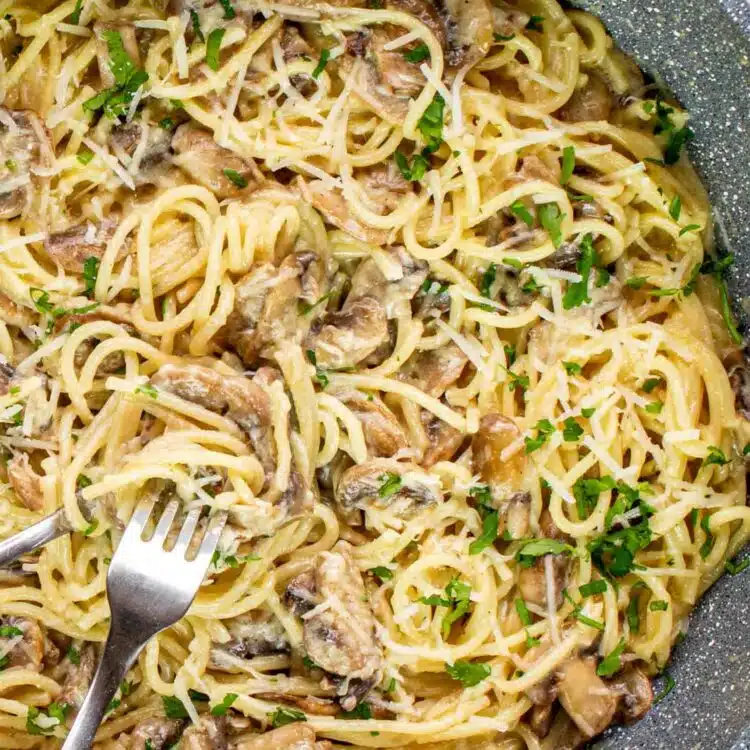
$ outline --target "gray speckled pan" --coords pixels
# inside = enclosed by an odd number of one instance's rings
[[[716,212],[718,241],[734,254],[737,261],[729,281],[738,313],[746,326],[750,323],[750,306],[742,304],[744,298],[750,299],[750,0],[576,0],[573,4],[600,16],[621,48],[635,56],[643,69],[665,84],[692,114],[691,125],[697,135],[690,148],[690,156],[702,174]],[[750,569],[735,577],[725,576],[710,590],[691,619],[688,638],[676,651],[670,672],[677,682],[675,688],[645,719],[632,727],[613,730],[594,746],[600,750],[750,750]]]

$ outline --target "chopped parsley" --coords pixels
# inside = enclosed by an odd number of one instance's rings
[[[511,367],[515,363],[516,357],[516,347],[512,344],[504,344],[503,348],[505,354],[508,367]]]
[[[675,687],[676,683],[669,673],[665,672],[664,674],[665,680],[664,686],[658,695],[654,698],[653,705],[657,704],[665,698],[672,690]]]
[[[652,414],[657,414],[661,413],[664,405],[662,401],[657,400],[650,403],[645,406],[645,411]]]
[[[524,391],[529,387],[530,383],[529,377],[526,375],[519,375],[506,368],[504,368],[509,377],[508,389],[512,392],[518,388]]]
[[[98,527],[99,523],[98,519],[94,519],[83,531],[83,535],[87,537],[91,536]]]
[[[162,699],[164,711],[167,718],[178,719],[184,719],[189,717],[187,711],[181,700],[173,696],[162,696]]]
[[[572,146],[566,146],[562,152],[562,161],[560,183],[561,185],[565,185],[569,180],[573,174],[575,163],[575,148]]]
[[[588,626],[597,630],[603,631],[605,627],[603,623],[587,616],[582,613],[582,608],[573,601],[566,588],[563,592],[564,599],[572,606],[573,610],[570,615],[574,619]]]
[[[735,562],[731,560],[727,560],[725,563],[725,569],[728,574],[732,575],[736,575],[740,573],[750,566],[750,558],[747,558],[739,562]]]
[[[80,651],[72,646],[71,646],[66,653],[68,660],[73,664],[77,666],[80,665]]]
[[[723,451],[716,446],[709,446],[708,450],[708,454],[704,460],[702,465],[707,466],[711,465],[724,466],[730,462]]]
[[[539,219],[542,226],[547,232],[555,248],[559,248],[562,242],[562,238],[561,223],[564,216],[560,211],[559,206],[555,203],[547,203],[545,204],[540,204],[537,208]]]
[[[737,328],[729,300],[726,282],[726,274],[733,261],[733,254],[725,254],[719,256],[706,258],[701,266],[700,273],[707,275],[712,275],[714,278],[718,287],[720,302],[720,310],[731,339],[735,343],[739,345],[743,344],[744,340]]]
[[[90,163],[94,156],[93,152],[87,148],[83,147],[77,154],[77,159],[82,165],[86,165]]]
[[[693,131],[687,126],[678,129],[670,117],[674,113],[674,109],[665,105],[661,96],[657,94],[654,105],[656,116],[656,123],[654,127],[654,133],[663,135],[666,139],[664,150],[664,164],[672,165],[678,162],[682,150],[688,141],[694,137]]]
[[[226,178],[236,186],[241,189],[247,188],[248,182],[245,177],[235,170],[226,168],[227,169],[223,169],[223,173]]]
[[[645,380],[642,386],[641,386],[643,391],[650,394],[653,390],[663,382],[663,379],[660,377],[653,377]]]
[[[192,29],[195,37],[201,42],[205,42],[205,37],[201,29],[200,24],[200,19],[198,14],[196,10],[191,8],[189,11],[191,22]]]
[[[72,13],[69,18],[70,24],[75,25],[79,25],[80,21],[80,18],[83,6],[83,0],[76,0],[76,4]]]
[[[588,292],[588,285],[591,272],[597,261],[597,254],[593,244],[593,239],[591,234],[586,234],[582,240],[580,246],[581,255],[577,262],[577,270],[581,277],[581,281],[570,283],[563,297],[563,307],[567,310],[574,308],[591,301]]]
[[[107,117],[115,118],[125,114],[130,103],[138,90],[150,78],[146,72],[137,68],[125,49],[120,32],[108,30],[101,33],[106,42],[110,59],[109,66],[115,80],[115,86],[102,91],[82,103],[85,112],[94,112],[102,110]]]
[[[166,117],[159,121],[158,126],[162,129],[166,130],[170,130],[174,125],[174,121],[168,117]]]
[[[516,553],[516,559],[522,567],[531,567],[538,557],[542,557],[548,554],[574,554],[575,548],[563,542],[557,540],[545,538],[539,538],[525,542],[521,548]]]
[[[545,20],[544,16],[538,15],[532,15],[526,25],[525,29],[532,31],[543,31],[543,21]]]
[[[564,420],[563,439],[567,442],[574,442],[579,440],[583,434],[583,429],[576,421],[574,417],[569,417]]]
[[[388,568],[384,566],[377,566],[370,569],[369,568],[369,572],[380,579],[381,581],[390,580],[393,578],[393,572]]]
[[[503,263],[517,270],[521,270],[524,264],[519,260],[515,258],[510,257],[506,257],[502,259]]]
[[[306,356],[308,360],[315,368],[315,378],[319,385],[324,389],[329,385],[329,379],[326,371],[324,369],[317,367],[317,359],[314,350],[308,349],[306,352]]]
[[[703,228],[697,224],[691,224],[686,226],[681,229],[678,236],[680,237],[689,232],[695,231],[699,231]]]
[[[509,41],[515,38],[515,34],[505,35],[498,33],[494,33],[493,36],[494,41],[498,42],[502,42]]]
[[[447,673],[453,680],[460,681],[464,687],[471,687],[475,686],[488,677],[491,673],[491,669],[489,665],[484,663],[475,663],[467,661],[458,660],[452,665],[446,663],[445,669]]]
[[[623,637],[613,651],[604,658],[599,664],[596,671],[597,675],[603,677],[611,676],[621,669],[621,657],[625,649],[626,642]]]
[[[421,180],[424,176],[430,164],[426,155],[427,149],[422,153],[413,154],[411,165],[410,165],[407,157],[400,151],[395,151],[394,158],[398,168],[405,180],[416,182]]]
[[[669,208],[669,213],[670,217],[678,222],[681,211],[681,200],[679,195],[675,195],[670,203]]]
[[[633,289],[639,290],[644,286],[647,281],[647,277],[629,277],[625,282],[626,286]]]
[[[438,149],[443,140],[443,125],[445,100],[437,93],[418,121],[417,126],[425,139],[427,145],[427,149],[432,153]]]
[[[534,218],[521,200],[519,199],[510,205],[510,211],[530,227],[534,225]]]
[[[497,267],[495,263],[490,263],[486,270],[484,271],[480,280],[480,295],[487,298],[491,298],[491,289],[496,279]]]
[[[35,735],[49,735],[53,734],[56,728],[64,723],[66,716],[70,709],[68,704],[55,702],[48,706],[46,713],[33,706],[28,707],[26,718],[26,730],[28,734]],[[41,726],[36,723],[37,717],[44,716],[51,718],[56,719],[56,723],[50,726]]]
[[[15,626],[6,626],[0,626],[0,637],[5,638],[11,638],[23,635],[23,631]]]
[[[607,590],[607,582],[603,579],[596,579],[580,586],[579,591],[583,599],[584,598],[603,593]]]
[[[207,39],[205,55],[206,63],[211,70],[218,71],[220,66],[220,54],[221,44],[226,30],[222,28],[212,29]]]
[[[445,588],[445,597],[434,595],[427,597],[420,597],[419,601],[430,606],[445,607],[449,611],[443,616],[441,627],[443,638],[448,638],[452,625],[469,611],[471,604],[470,598],[471,592],[471,587],[454,576]]]
[[[295,709],[283,707],[279,707],[273,712],[268,714],[272,725],[275,728],[281,727],[296,722],[303,722],[307,721],[307,715],[301,711]]]
[[[378,490],[379,497],[384,499],[392,496],[396,494],[401,490],[403,482],[401,476],[395,473],[387,472],[387,473],[380,475],[381,486]]]
[[[224,10],[224,19],[229,20],[235,18],[236,14],[232,5],[231,0],[219,0],[221,5]]]
[[[100,261],[96,256],[90,256],[84,261],[83,272],[83,278],[85,285],[84,295],[91,297],[95,289],[97,280]]]
[[[370,704],[364,701],[357,704],[353,710],[349,711],[343,711],[338,714],[336,718],[338,719],[351,720],[368,720],[372,718],[372,712]]]
[[[303,301],[299,301],[298,306],[298,310],[302,315],[306,315],[310,313],[313,309],[325,302],[332,296],[332,292],[328,292],[315,301],[314,303],[310,304]]]
[[[498,530],[499,520],[498,511],[490,511],[484,516],[483,523],[483,530],[481,535],[469,545],[469,554],[474,555],[478,554],[488,547],[491,546],[498,536]]]
[[[659,611],[666,611],[668,608],[668,602],[664,600],[654,600],[649,603],[649,610],[654,612]]]
[[[227,693],[223,699],[222,702],[212,707],[210,712],[212,716],[224,716],[238,697],[238,694],[234,693]]]
[[[403,53],[404,57],[408,62],[415,63],[419,63],[430,57],[429,49],[426,44],[420,43],[414,48]]]
[[[590,418],[595,413],[596,409],[595,407],[590,407],[588,408],[583,408],[581,409],[581,413],[584,418]]]
[[[626,614],[629,626],[631,632],[636,633],[639,631],[640,627],[639,602],[639,594],[634,594],[629,603]]]
[[[319,60],[316,66],[312,72],[312,76],[315,80],[318,78],[325,68],[330,59],[330,50],[326,48],[321,51]]]
[[[524,439],[525,447],[525,452],[527,455],[535,451],[543,446],[551,434],[555,432],[555,428],[548,419],[543,419],[538,421],[534,428],[538,432],[535,437],[526,436]]]
[[[576,375],[581,373],[582,367],[580,364],[572,362],[563,361],[563,366],[565,370],[568,375]]]
[[[649,545],[652,537],[650,527],[647,518],[643,518],[638,524],[612,531],[610,530],[588,542],[587,548],[595,565],[602,575],[614,577],[621,577],[626,575],[636,566],[635,559],[636,553]]]
[[[576,508],[580,520],[584,520],[590,516],[598,502],[599,495],[603,492],[614,489],[615,485],[614,479],[610,476],[604,476],[600,478],[581,478],[576,481],[573,486],[573,494],[576,501]]]
[[[158,399],[158,391],[153,385],[149,384],[145,384],[135,387],[135,393],[142,394],[147,396],[153,399]]]
[[[712,551],[715,543],[715,538],[710,529],[710,515],[704,514],[701,520],[700,525],[706,536],[705,540],[699,549],[699,553],[702,559],[706,559]]]

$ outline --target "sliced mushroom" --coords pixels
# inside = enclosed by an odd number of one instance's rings
[[[356,509],[365,510],[372,507],[389,507],[397,514],[404,517],[412,515],[425,507],[442,501],[442,494],[438,482],[427,474],[415,464],[395,461],[391,459],[377,459],[348,468],[341,476],[335,490],[336,499],[343,509],[348,510]]]
[[[354,367],[376,350],[388,334],[386,314],[383,305],[373,297],[363,297],[345,305],[343,310],[327,314],[321,321],[313,324],[308,339],[308,348],[314,351],[317,365],[322,368],[336,370]]]
[[[184,721],[162,717],[154,717],[138,723],[131,734],[129,750],[165,750],[172,743],[179,738],[184,726]]]
[[[451,297],[449,291],[449,284],[438,281],[432,280],[428,283],[424,283],[415,297],[413,305],[413,311],[416,318],[429,320],[431,318],[440,317],[444,314],[450,312],[451,306]]]
[[[554,600],[553,604],[555,611],[561,606],[563,599],[563,591],[567,584],[570,562],[568,556],[564,554],[550,555],[537,558],[529,568],[520,567],[518,575],[518,583],[519,595],[527,602],[546,609],[548,605],[547,600],[549,589],[547,585],[546,562],[547,558],[551,559],[552,574],[554,589]]]
[[[96,39],[96,47],[97,59],[100,77],[104,88],[109,88],[115,85],[115,79],[112,69],[112,61],[110,57],[106,34],[114,32],[118,33],[122,41],[124,49],[136,67],[140,67],[140,55],[135,27],[129,24],[94,23],[94,32]]]
[[[371,244],[380,246],[385,245],[389,233],[383,229],[371,227],[352,215],[345,198],[338,188],[331,188],[321,180],[314,180],[306,184],[303,193],[310,201],[314,208],[321,213],[326,222],[343,230],[361,241]]]
[[[229,376],[200,365],[178,366],[169,364],[163,366],[151,377],[151,384],[188,401],[198,404],[215,413],[223,414],[237,424],[247,435],[268,477],[275,470],[275,448],[272,435],[269,398],[263,389],[249,379],[241,376]]]
[[[586,73],[587,79],[584,85],[575,89],[572,95],[565,105],[557,111],[557,117],[561,120],[568,122],[608,121],[612,106],[612,95],[608,86],[596,73]]]
[[[248,195],[262,184],[263,178],[253,159],[241,157],[234,152],[218,145],[210,132],[189,123],[180,126],[173,136],[171,145],[175,153],[174,163],[196,182],[208,188],[220,199],[238,198]]]
[[[15,375],[15,369],[6,362],[2,361],[5,357],[0,357],[0,395],[6,395],[11,387],[10,383],[11,383]]]
[[[59,703],[64,703],[73,707],[74,711],[79,710],[90,687],[96,667],[97,659],[94,645],[88,644],[80,651],[80,659],[77,665],[71,664],[60,694],[57,699]]]
[[[135,185],[141,185],[157,182],[158,178],[164,175],[171,165],[171,133],[164,128],[154,125],[148,126],[142,123],[131,122],[114,127],[110,132],[109,141],[115,154],[120,158],[124,156],[138,159],[138,169],[134,176]],[[148,128],[144,143],[141,144],[144,126]]]
[[[48,132],[37,114],[30,110],[10,110],[0,106],[0,154],[4,155],[0,163],[0,220],[16,218],[21,215],[30,202],[32,194],[32,169],[51,166],[52,148]],[[8,125],[12,120],[13,126]]]
[[[421,351],[411,356],[401,369],[398,375],[399,379],[406,381],[433,397],[440,398],[448,387],[454,384],[460,377],[468,361],[466,354],[455,344],[451,342],[437,349]]]
[[[331,394],[348,407],[356,416],[361,423],[369,453],[373,456],[380,457],[389,457],[398,451],[407,447],[408,443],[406,435],[394,414],[383,402],[380,398],[371,394],[366,395],[356,390],[331,391]]]
[[[601,733],[612,723],[617,707],[617,696],[596,673],[596,660],[592,658],[575,658],[567,661],[560,667],[558,677],[558,695],[560,702],[568,715],[587,738],[591,738]]]
[[[3,617],[1,622],[3,626],[13,628],[12,634],[5,637],[0,637],[0,642],[8,660],[6,666],[8,668],[17,667],[41,672],[45,656],[48,650],[55,648],[53,643],[47,641],[43,629],[37,621],[28,618],[13,616]],[[9,642],[15,642],[8,652]]]
[[[0,319],[7,324],[21,328],[27,327],[33,325],[37,322],[37,317],[32,310],[16,303],[9,297],[0,292]]]
[[[464,443],[466,436],[458,430],[426,410],[422,410],[420,416],[421,422],[429,443],[420,463],[423,468],[428,469],[438,462],[451,460]]]
[[[256,698],[278,702],[289,703],[295,706],[307,714],[322,716],[337,716],[340,712],[339,706],[329,699],[314,697],[316,696],[299,696],[282,693],[271,692],[257,694]]]
[[[93,257],[100,261],[104,254],[107,244],[112,237],[116,228],[116,222],[108,219],[98,225],[88,222],[75,225],[63,230],[49,234],[45,241],[45,252],[54,262],[65,270],[76,273],[82,273],[87,259]]]
[[[747,360],[742,350],[737,350],[725,361],[725,366],[728,365],[728,371],[729,381],[735,397],[735,407],[738,413],[746,420],[750,420],[750,368],[748,367]]]
[[[629,664],[620,672],[614,680],[610,681],[610,687],[619,695],[618,718],[622,723],[630,723],[640,720],[649,710],[653,703],[653,689],[651,681],[646,673],[639,667],[633,664]]]
[[[329,741],[316,741],[315,731],[305,723],[296,722],[255,736],[238,738],[234,744],[234,750],[330,750],[332,746]]]
[[[455,68],[461,68],[474,65],[486,55],[493,40],[493,31],[494,21],[490,2],[486,0],[438,0],[436,4],[443,18],[446,31],[447,43],[445,58],[448,65]]]
[[[285,594],[285,600],[295,614],[304,608],[303,637],[306,652],[316,665],[329,674],[332,682],[336,685],[339,702],[344,710],[353,710],[359,701],[377,681],[383,658],[382,649],[376,635],[376,621],[367,599],[362,575],[352,560],[350,544],[339,541],[330,552],[322,552],[315,558],[311,570],[291,581]]]
[[[576,240],[562,243],[551,255],[544,259],[544,266],[563,270],[574,271],[581,256],[580,243],[580,236]]]
[[[382,213],[395,210],[406,195],[413,192],[413,183],[404,178],[394,160],[392,160],[360,170],[355,178],[363,187],[369,199],[379,206]]]
[[[224,621],[232,637],[229,642],[213,646],[211,650],[210,665],[215,668],[220,669],[227,663],[223,657],[227,654],[244,659],[275,654],[286,653],[290,650],[290,645],[284,628],[279,620],[269,612],[259,610]]]
[[[198,724],[193,724],[185,731],[180,740],[180,750],[228,750],[229,746],[226,717],[220,716],[202,715]]]
[[[250,270],[236,285],[234,309],[227,319],[226,331],[228,342],[238,353],[246,364],[253,365],[259,356],[271,356],[274,349],[289,342],[302,340],[308,328],[325,309],[322,305],[313,307],[324,295],[327,272],[324,261],[314,252],[307,250],[292,253],[284,258],[278,269],[270,264],[262,264]],[[300,314],[298,307],[301,302],[311,308],[308,314]]]
[[[525,690],[526,695],[537,708],[551,707],[557,698],[557,674],[553,671],[544,676],[536,683]],[[538,645],[533,647],[527,651],[525,658],[526,664],[533,664],[541,658],[548,652],[552,644],[549,640],[545,640]]]
[[[553,717],[553,707],[551,703],[546,705],[534,705],[529,713],[529,725],[531,729],[538,738],[545,738],[549,733]]]
[[[426,279],[429,269],[428,264],[424,261],[416,259],[401,247],[392,247],[387,252],[388,263],[391,267],[387,278],[374,258],[366,258],[360,264],[352,277],[350,290],[346,304],[351,304],[356,300],[366,297],[376,298],[384,306],[388,319],[397,317],[404,308],[414,297]]]
[[[519,450],[503,461],[502,454],[505,449],[521,440],[522,434],[518,426],[510,419],[498,413],[484,415],[480,421],[478,430],[472,440],[472,456],[473,470],[489,488],[495,507],[499,508],[503,501],[521,488],[526,466],[526,458],[523,450]]]
[[[22,505],[31,511],[40,511],[43,507],[43,494],[41,482],[42,477],[35,472],[30,464],[28,453],[17,453],[7,464],[8,480]]]

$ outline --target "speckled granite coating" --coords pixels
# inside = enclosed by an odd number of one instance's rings
[[[743,323],[750,325],[750,114],[750,0],[575,0],[573,4],[599,15],[621,47],[636,57],[642,68],[667,85],[692,115],[691,126],[697,135],[689,150],[707,185],[717,216],[717,240],[735,254],[737,262],[729,281]],[[677,682],[675,689],[643,720],[630,728],[614,730],[594,746],[599,750],[750,750],[750,569],[735,577],[726,576],[711,589],[691,619],[688,638],[676,651],[671,673]]]

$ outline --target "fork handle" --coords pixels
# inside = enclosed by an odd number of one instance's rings
[[[137,643],[132,635],[133,630],[125,627],[113,619],[110,628],[104,651],[88,693],[61,750],[89,750],[108,705],[115,695],[126,674],[137,658],[145,643],[140,635]]]
[[[32,551],[44,545],[70,531],[70,527],[68,523],[63,510],[60,509],[52,514],[0,543],[0,566],[7,565],[22,555]]]

